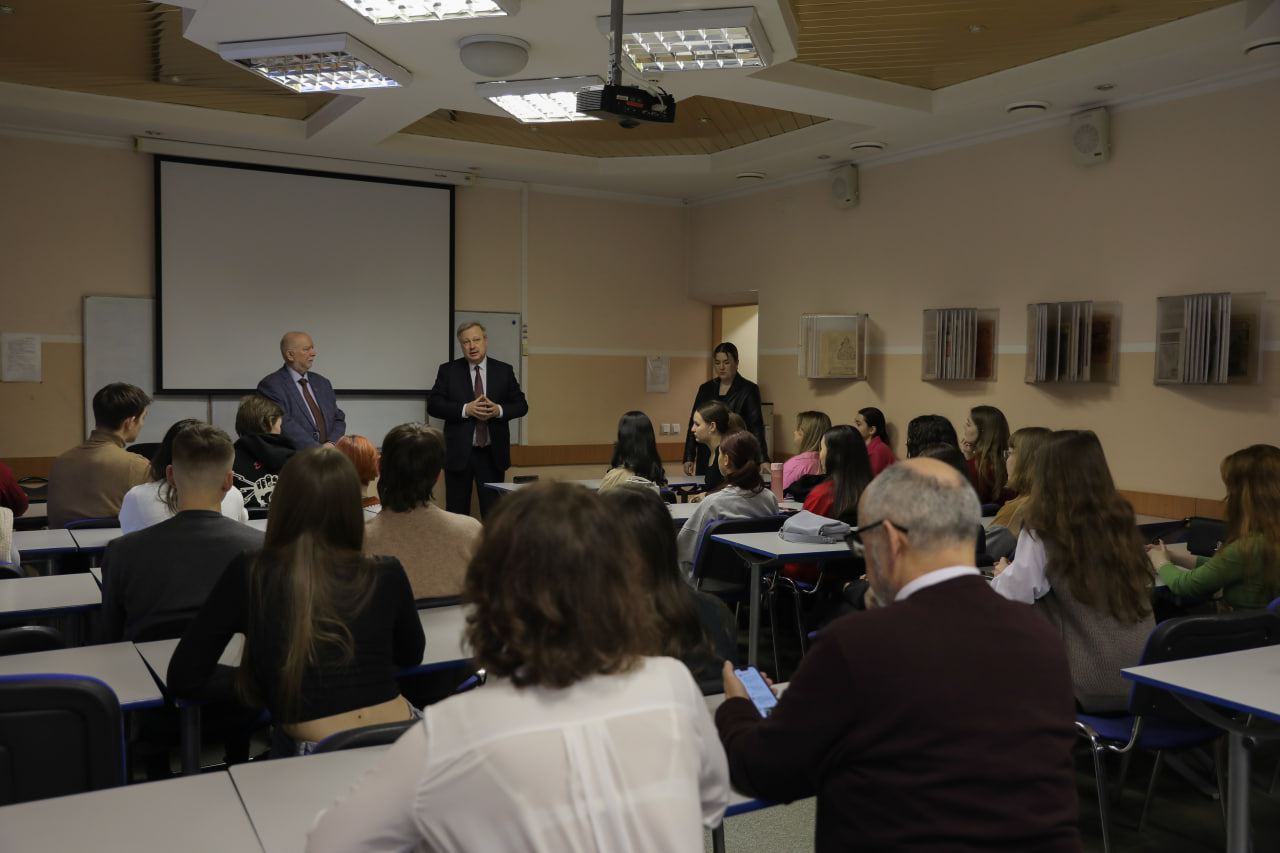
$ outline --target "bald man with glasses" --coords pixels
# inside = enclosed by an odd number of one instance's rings
[[[769,718],[761,717],[728,663],[724,670],[726,700],[715,717],[737,791],[783,803],[817,795],[815,850],[977,851],[994,849],[1079,852],[1076,791],[1072,771],[1075,705],[1065,649],[1047,619],[1026,606],[1000,599],[974,567],[974,537],[982,511],[973,487],[945,462],[924,458],[899,462],[871,481],[860,502],[854,538],[863,551],[874,607],[840,618],[822,630]]]

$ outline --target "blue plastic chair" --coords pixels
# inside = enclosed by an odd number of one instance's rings
[[[1193,748],[1213,742],[1223,734],[1223,730],[1202,721],[1169,692],[1143,683],[1134,683],[1127,716],[1076,715],[1077,734],[1089,741],[1094,764],[1104,847],[1109,852],[1110,804],[1104,758],[1107,753],[1125,756],[1125,764],[1132,750],[1139,748],[1156,751],[1156,758],[1148,784],[1138,827],[1140,832],[1145,825],[1151,796],[1164,751]],[[1149,637],[1140,663],[1144,665],[1280,644],[1280,614],[1264,610],[1220,615],[1178,617],[1161,622]]]

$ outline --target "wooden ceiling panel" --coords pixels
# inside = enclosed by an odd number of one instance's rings
[[[1009,0],[971,0],[962,4],[947,0],[791,0],[801,29],[797,61],[835,70],[935,90],[1150,28],[1226,5],[1234,0],[1053,0],[1049,2],[1013,2]]]
[[[182,10],[175,6],[132,0],[31,0],[13,3],[15,12],[0,19],[0,81],[111,96],[295,119],[306,118],[332,99],[333,95],[299,95],[238,69],[211,52],[181,37]]]
[[[439,110],[403,130],[412,134],[595,157],[671,156],[709,154],[822,122],[822,118],[706,97],[694,97],[678,102],[675,121],[670,125],[646,125],[628,130],[608,121],[523,125],[513,119],[458,111]]]

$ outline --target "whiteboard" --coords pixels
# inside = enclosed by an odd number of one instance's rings
[[[93,426],[91,399],[98,389],[111,382],[130,382],[152,395],[154,386],[154,357],[153,318],[155,299],[141,297],[86,296],[83,302],[83,346],[85,386],[86,436]],[[197,418],[222,428],[234,439],[234,426],[240,395],[164,396],[154,400],[147,414],[139,442],[158,442],[173,423],[184,418]],[[339,395],[338,404],[346,414],[348,434],[361,434],[379,447],[387,432],[397,424],[426,420],[426,396],[375,397]],[[245,380],[250,387],[255,387],[260,375]],[[278,368],[278,358],[268,369]]]

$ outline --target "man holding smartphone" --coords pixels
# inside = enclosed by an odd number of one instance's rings
[[[933,459],[913,459],[892,466],[870,483],[860,502],[855,533],[864,547],[868,579],[879,607],[844,617],[825,628],[767,719],[762,717],[728,663],[723,671],[726,699],[715,714],[735,789],[752,796],[783,802],[817,795],[815,850],[987,850],[1079,851],[1076,790],[1072,773],[1074,698],[1065,650],[1048,621],[1028,607],[1009,602],[991,591],[973,564],[974,538],[982,512],[974,489],[952,467]]]

